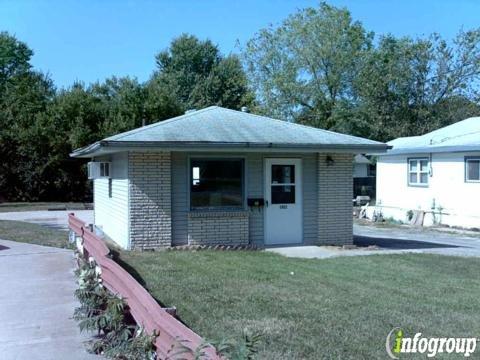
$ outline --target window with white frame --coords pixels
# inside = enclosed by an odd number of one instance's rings
[[[465,161],[465,178],[466,182],[480,182],[480,157],[475,157],[477,158],[466,158]]]
[[[408,160],[408,184],[412,186],[428,186],[429,170],[429,162],[428,158],[413,158]]]

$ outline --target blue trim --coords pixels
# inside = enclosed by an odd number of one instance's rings
[[[480,156],[465,156],[464,159],[464,182],[467,183],[480,183],[480,180],[471,180],[467,179],[467,164],[469,160],[476,160],[480,161]]]

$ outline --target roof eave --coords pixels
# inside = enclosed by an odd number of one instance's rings
[[[430,147],[426,146],[422,147],[413,147],[397,148],[393,147],[393,149],[387,152],[379,155],[386,156],[390,156],[408,154],[419,154],[426,153],[424,154],[433,153],[443,153],[448,152],[452,153],[465,152],[476,152],[480,151],[480,145],[458,145],[456,146],[440,146]]]
[[[137,150],[175,150],[179,151],[194,150],[208,150],[212,149],[225,150],[230,150],[235,149],[244,150],[248,149],[251,151],[263,149],[268,149],[281,151],[286,150],[292,151],[297,150],[308,151],[338,151],[354,153],[366,153],[371,152],[384,153],[392,147],[384,143],[364,144],[292,144],[258,143],[206,142],[161,142],[151,141],[137,142],[113,141],[103,140],[86,147],[76,150],[70,154],[71,157],[80,158],[87,158],[108,153]]]

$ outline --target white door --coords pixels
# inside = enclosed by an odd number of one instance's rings
[[[302,243],[303,237],[302,204],[302,178],[301,159],[275,159],[271,158],[265,160],[265,244],[270,245],[291,244]]]

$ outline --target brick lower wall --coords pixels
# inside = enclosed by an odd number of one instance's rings
[[[353,243],[353,220],[352,211],[353,183],[353,155],[349,154],[326,154],[320,153],[318,156],[318,229],[318,244],[323,245],[327,244],[332,245],[347,245]],[[329,167],[326,161],[328,155],[335,161]]]
[[[210,212],[191,212],[188,216],[188,241],[189,245],[225,245],[229,246],[240,245],[247,245],[249,242],[248,211],[212,211]]]
[[[130,217],[130,243],[132,249],[151,249],[170,246],[171,244],[171,168],[171,157],[170,152],[162,152],[140,153],[129,153],[128,164]]]

